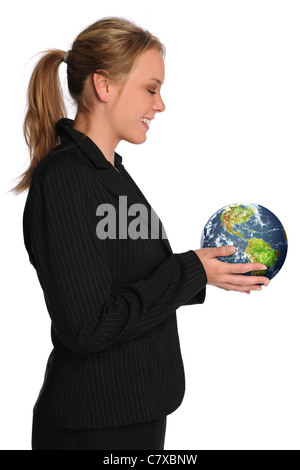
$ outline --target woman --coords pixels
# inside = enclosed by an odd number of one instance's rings
[[[220,262],[216,257],[229,255],[232,247],[192,250],[174,255],[167,238],[154,229],[150,205],[123,165],[122,157],[114,151],[121,140],[139,144],[144,142],[152,119],[166,108],[161,97],[161,87],[164,81],[164,47],[157,38],[128,21],[120,18],[107,18],[96,22],[79,34],[70,51],[49,50],[37,64],[28,87],[28,109],[24,125],[25,135],[31,154],[31,164],[14,191],[19,192],[29,189],[23,217],[24,238],[30,261],[36,270],[52,322],[51,336],[54,347],[48,361],[43,385],[34,408],[32,446],[33,450],[164,449],[166,417],[181,404],[185,389],[184,372],[177,329],[176,310],[179,306],[204,302],[206,283],[228,290],[247,292],[262,289],[256,283],[267,284],[269,279],[263,277],[255,278],[235,274],[266,268],[260,264],[234,265]],[[62,61],[67,63],[68,85],[70,93],[78,105],[75,121],[67,119],[59,83],[58,70]],[[142,208],[138,221],[131,218],[136,207]],[[143,228],[143,236],[138,236],[138,225]]]

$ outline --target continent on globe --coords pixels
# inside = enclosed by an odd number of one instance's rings
[[[263,264],[269,268],[274,265],[276,261],[279,254],[277,250],[271,248],[271,245],[262,239],[253,238],[249,240],[249,243],[245,251],[251,263],[259,263]],[[256,271],[251,274],[253,275],[262,275],[266,273],[266,269],[261,271]]]
[[[226,229],[229,232],[236,235],[242,237],[244,240],[244,235],[239,231],[234,231],[232,227],[236,224],[243,223],[246,229],[247,228],[246,224],[248,220],[257,210],[249,205],[245,206],[233,204],[226,207],[221,216],[221,220],[222,224]]]
[[[258,271],[247,273],[245,275],[264,275],[271,279],[279,272],[285,260],[287,251],[287,239],[285,231],[279,219],[270,211],[262,206],[251,203],[244,204],[240,203],[235,203],[224,207],[215,213],[206,224],[202,234],[201,247],[215,247],[223,245],[232,245],[236,246],[236,250],[234,254],[228,257],[219,257],[221,261],[232,263],[258,262],[266,265],[268,269],[263,271]]]

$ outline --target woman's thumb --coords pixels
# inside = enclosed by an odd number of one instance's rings
[[[221,246],[217,248],[217,257],[222,256],[229,256],[233,254],[236,250],[237,249],[233,246]]]

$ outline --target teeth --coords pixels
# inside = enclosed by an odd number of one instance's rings
[[[144,118],[142,118],[141,121],[145,123],[149,126],[150,126],[151,122],[151,120]]]

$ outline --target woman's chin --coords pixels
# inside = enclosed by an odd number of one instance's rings
[[[144,143],[147,139],[147,135],[145,133],[142,135],[128,136],[128,138],[123,139],[130,143],[135,144],[140,144]]]

